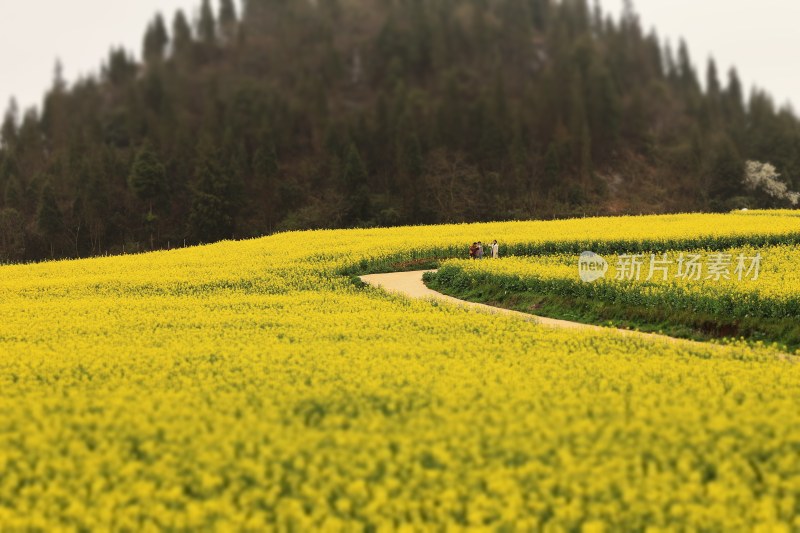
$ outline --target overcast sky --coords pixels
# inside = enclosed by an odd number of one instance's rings
[[[158,10],[163,12],[169,23],[176,8],[184,8],[191,18],[195,17],[201,0],[0,0],[0,112],[4,111],[11,96],[15,96],[22,108],[41,104],[44,91],[50,86],[56,57],[62,60],[67,81],[72,81],[82,74],[96,72],[111,46],[123,45],[139,57],[144,28]],[[724,84],[729,66],[736,65],[746,89],[756,84],[774,96],[778,104],[791,102],[796,112],[800,109],[800,71],[797,67],[800,36],[797,25],[800,20],[800,0],[673,0],[635,0],[634,4],[645,29],[656,28],[662,40],[668,38],[676,48],[679,37],[685,37],[700,77],[704,79],[706,59],[713,54]],[[618,14],[623,0],[600,0],[605,10]]]
[[[54,67],[57,58],[61,59],[67,81],[73,81],[81,75],[98,71],[112,46],[123,46],[140,58],[143,37],[147,25],[159,10],[164,15],[170,29],[174,12],[181,7],[193,21],[197,15],[201,0],[0,0],[0,109],[4,112],[11,97],[16,97],[20,107],[41,106],[44,93],[52,83]]]
[[[662,41],[669,39],[675,51],[680,37],[685,38],[700,79],[704,83],[707,61],[710,56],[715,58],[722,83],[726,83],[728,70],[732,66],[736,67],[748,95],[753,84],[765,90],[781,105],[790,102],[796,113],[800,110],[800,73],[797,52],[800,48],[800,33],[797,26],[800,21],[800,0],[673,0],[634,0],[634,6],[646,31],[655,28]],[[623,0],[599,0],[604,9],[617,15],[622,11]]]

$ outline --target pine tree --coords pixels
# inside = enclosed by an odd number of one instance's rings
[[[590,131],[588,125],[584,122],[581,134],[580,147],[580,171],[581,179],[584,190],[584,194],[588,194],[591,181],[592,171],[592,144]]]
[[[257,27],[266,29],[270,26],[266,24],[271,15],[275,15],[273,9],[280,5],[280,4],[271,0],[243,0],[243,13],[242,20],[248,23],[252,27]]]
[[[36,220],[36,226],[39,232],[49,245],[51,258],[54,254],[55,243],[64,226],[62,214],[57,204],[54,192],[48,181],[41,189]]]
[[[177,56],[185,55],[191,47],[192,41],[192,31],[184,12],[182,10],[178,10],[175,15],[173,22],[173,51]]]
[[[443,80],[442,95],[438,103],[437,120],[438,129],[436,133],[440,142],[450,148],[455,148],[460,147],[464,139],[462,134],[464,126],[464,118],[462,110],[462,100],[456,71],[450,70],[443,74]]]
[[[13,174],[7,179],[4,194],[4,205],[8,207],[12,207],[20,210],[23,206],[23,194],[17,178]]]
[[[358,149],[355,144],[351,142],[348,146],[345,156],[342,177],[342,181],[346,192],[352,192],[367,183],[367,172]]]
[[[207,45],[212,45],[216,43],[216,24],[213,11],[209,0],[203,0],[200,13],[200,18],[198,24],[198,35],[201,41]]]
[[[706,78],[706,91],[709,97],[716,99],[721,93],[721,88],[719,80],[715,61],[711,58],[708,63]]]
[[[0,211],[0,263],[11,261],[18,261],[23,258],[25,251],[25,235],[24,220],[20,212],[12,208],[2,208]]]
[[[59,144],[65,143],[68,137],[67,131],[69,127],[67,116],[67,84],[63,72],[63,65],[61,61],[57,60],[55,65],[52,86],[50,90],[45,96],[41,119],[41,127],[50,141]]]
[[[205,192],[197,189],[194,193],[189,219],[189,234],[197,242],[212,242],[226,238],[230,238],[233,226],[233,220],[227,213],[228,209],[225,200],[216,195]]]
[[[572,85],[569,108],[570,116],[569,131],[572,153],[578,155],[582,154],[582,140],[584,127],[587,127],[587,119],[586,106],[584,102],[583,91],[583,84],[580,75],[575,75],[576,80]]]
[[[251,175],[251,161],[248,155],[247,147],[241,136],[237,135],[231,127],[228,127],[224,136],[220,161],[229,182],[230,188],[226,192],[228,200],[232,202],[241,200],[245,187],[246,183]]]
[[[709,187],[708,191],[710,205],[714,210],[723,211],[727,210],[726,201],[737,195],[742,189],[742,180],[744,176],[744,163],[731,139],[726,136],[717,142],[710,159],[707,171],[709,176]]]
[[[529,186],[528,171],[528,155],[526,149],[526,141],[522,121],[518,116],[514,122],[512,138],[509,148],[509,155],[513,179],[509,180],[510,190],[510,194],[515,194],[525,189]]]
[[[656,78],[658,80],[664,80],[666,75],[665,66],[662,60],[660,40],[655,29],[653,28],[646,39],[645,44],[645,53],[643,67],[647,69],[647,76]]]
[[[722,113],[722,108],[721,95],[722,97],[721,86],[718,77],[716,65],[712,57],[708,63],[706,75],[706,97],[702,105],[702,110],[699,119],[702,126],[706,129],[714,128],[719,124]]]
[[[7,150],[0,150],[0,182],[4,182],[5,180],[9,180],[19,173],[15,158],[12,154],[11,150],[5,149]]]
[[[776,140],[781,137],[779,122],[776,118],[776,113],[774,101],[770,96],[761,90],[755,89],[751,93],[748,105],[747,137],[750,152],[758,154],[760,159],[771,161],[775,160]]]
[[[544,180],[543,184],[544,192],[549,193],[555,189],[560,181],[561,177],[561,164],[560,149],[557,143],[554,141],[549,144],[544,159]]]
[[[67,84],[64,75],[64,69],[62,61],[57,58],[54,68],[53,81],[52,92],[57,93],[63,92],[67,89]]]
[[[355,144],[351,142],[347,150],[344,160],[344,165],[342,171],[342,182],[349,201],[348,211],[345,217],[347,223],[363,222],[367,219],[369,208],[369,197],[367,180],[368,175],[359,151]]]
[[[744,99],[742,87],[738,74],[735,68],[730,68],[728,75],[728,84],[724,93],[724,99],[726,111],[729,116],[734,119],[744,115]]]
[[[169,36],[164,18],[161,13],[158,13],[153,23],[154,33],[154,43],[156,46],[159,58],[163,58],[166,52],[166,49],[169,44]]]
[[[103,68],[103,77],[112,84],[116,86],[120,86],[131,80],[135,75],[137,68],[133,60],[123,48],[113,48],[110,52],[108,62]]]
[[[409,4],[411,24],[411,29],[409,39],[409,59],[412,67],[417,75],[422,75],[429,70],[431,63],[431,47],[432,37],[425,7],[426,3],[420,0],[414,0]]]
[[[234,185],[229,177],[222,167],[219,153],[210,139],[204,137],[198,145],[192,203],[189,218],[189,232],[191,237],[197,241],[204,242],[211,242],[226,238],[232,238],[235,228],[235,218],[241,206],[240,201],[235,195]]]
[[[151,63],[160,61],[164,59],[167,46],[169,43],[169,38],[162,15],[158,14],[153,21],[148,27],[145,35],[143,49],[143,57],[147,63]]]
[[[727,93],[734,104],[738,107],[743,107],[743,95],[742,86],[735,68],[731,68],[729,71],[729,78],[727,89]]]
[[[13,149],[14,146],[17,140],[17,132],[19,116],[18,115],[18,108],[16,100],[12,97],[9,102],[8,108],[5,114],[2,126],[0,126],[0,146]]]
[[[621,99],[610,73],[607,68],[598,62],[594,62],[589,72],[589,80],[588,87],[589,95],[587,105],[588,109],[587,114],[591,138],[596,139],[595,149],[599,151],[607,151],[616,145],[620,137],[620,131],[622,119],[622,108]]]
[[[264,218],[270,229],[276,222],[277,214],[283,199],[279,197],[278,178],[280,170],[276,147],[270,135],[265,142],[260,143],[254,153],[252,165],[255,182],[254,188],[262,193]]]
[[[603,35],[604,29],[604,18],[603,9],[600,0],[593,0],[591,19],[591,23],[592,31],[595,37],[599,37]]]
[[[421,144],[417,134],[414,132],[404,136],[400,157],[399,168],[401,174],[403,178],[404,191],[407,204],[406,208],[413,220],[418,220],[421,210],[422,181],[424,170],[424,161]]]
[[[253,169],[256,179],[265,184],[272,184],[277,177],[279,172],[279,166],[276,148],[273,142],[270,140],[266,143],[261,145],[256,149],[253,160]]]
[[[235,41],[236,37],[237,16],[236,12],[236,8],[233,0],[221,0],[220,3],[219,19],[220,33],[227,43]]]
[[[414,132],[407,135],[404,145],[403,158],[401,165],[402,171],[412,180],[417,180],[422,177],[424,169],[424,162],[421,145],[418,134]]]
[[[97,254],[102,253],[102,245],[109,227],[109,218],[114,209],[109,193],[109,183],[105,173],[106,169],[105,154],[101,153],[95,153],[92,158],[86,187],[83,193],[83,209],[91,254]]]
[[[510,141],[508,126],[510,121],[509,116],[504,81],[498,72],[492,93],[486,93],[480,102],[479,115],[480,124],[479,129],[479,153],[483,163],[492,168],[497,168],[502,164],[502,159],[507,153],[507,148]]]
[[[679,45],[678,60],[678,73],[681,85],[684,90],[692,92],[699,90],[699,86],[696,73],[692,65],[687,45],[685,41],[681,40]]]
[[[543,31],[546,29],[550,18],[550,10],[552,5],[550,0],[530,0],[530,8],[534,26],[538,30]]]
[[[137,154],[129,175],[128,182],[131,189],[140,200],[148,203],[150,213],[152,213],[154,200],[163,200],[163,196],[166,191],[166,171],[164,166],[161,162],[149,141],[146,141],[140,149]]]
[[[146,231],[149,233],[151,250],[155,248],[155,234],[158,230],[160,217],[153,210],[153,202],[156,201],[159,206],[163,207],[166,203],[166,170],[148,140],[138,152],[130,173],[128,181],[130,187],[139,199],[148,203],[148,210],[144,215],[143,220]]]
[[[156,47],[154,43],[154,31],[151,23],[149,24],[146,30],[142,47],[142,56],[145,63],[153,63],[156,59],[160,59],[156,51]]]
[[[664,72],[667,79],[672,83],[676,83],[679,78],[679,74],[672,48],[669,42],[667,42],[664,47],[663,52],[663,58]]]

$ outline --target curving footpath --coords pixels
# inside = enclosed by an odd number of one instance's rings
[[[547,327],[587,330],[624,335],[655,340],[722,348],[722,345],[672,337],[666,335],[614,328],[581,323],[544,317],[516,311],[463,300],[448,296],[428,288],[422,281],[423,274],[427,272],[435,272],[435,270],[416,271],[366,275],[359,277],[363,282],[372,286],[381,288],[387,291],[401,294],[411,298],[426,299],[433,299],[447,302],[463,307],[496,314],[509,315]],[[781,354],[783,357],[795,359],[788,354]]]
[[[581,329],[608,330],[609,328],[593,325],[543,317],[521,312],[463,300],[440,293],[429,288],[423,283],[422,277],[425,272],[435,272],[435,270],[415,271],[367,275],[359,277],[363,282],[390,292],[398,293],[412,298],[423,299],[434,299],[451,303],[463,307],[475,309],[496,314],[504,314],[516,316],[522,319],[543,325],[564,328]],[[619,330],[628,333],[635,333],[625,330]]]

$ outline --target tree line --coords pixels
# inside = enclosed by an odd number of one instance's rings
[[[311,0],[245,0],[240,14],[232,0],[203,1],[196,21],[180,10],[169,20],[157,14],[146,28],[140,60],[124,49],[111,49],[99,73],[67,85],[58,65],[41,109],[19,110],[12,100],[0,130],[0,261],[100,255],[263,235],[282,230],[698,210],[779,205],[779,199],[752,196],[742,185],[745,162],[751,159],[773,163],[789,188],[800,189],[800,123],[790,108],[780,107],[761,89],[745,93],[735,69],[720,75],[713,60],[706,65],[703,84],[683,40],[674,48],[644,29],[630,5],[618,20],[582,0]]]

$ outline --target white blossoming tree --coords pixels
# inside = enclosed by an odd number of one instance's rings
[[[743,180],[745,187],[750,191],[761,192],[774,199],[788,201],[791,205],[796,206],[800,203],[800,193],[796,192],[790,191],[785,183],[779,180],[780,175],[772,164],[755,161],[746,161],[745,174]]]

